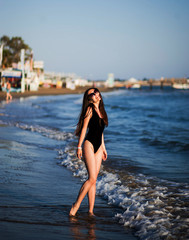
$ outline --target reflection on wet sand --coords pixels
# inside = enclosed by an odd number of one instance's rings
[[[71,233],[75,240],[82,239],[88,239],[92,240],[96,239],[95,228],[96,230],[96,219],[93,217],[86,217],[82,219],[80,219],[77,217],[71,217],[69,218],[70,222],[70,229]]]

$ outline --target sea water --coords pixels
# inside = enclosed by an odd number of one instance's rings
[[[103,164],[97,182],[97,194],[106,200],[107,204],[111,204],[115,208],[119,207],[122,210],[115,214],[114,218],[125,227],[134,230],[135,234],[140,239],[187,239],[189,235],[189,110],[188,106],[189,100],[189,90],[173,90],[168,88],[163,90],[158,89],[126,90],[118,90],[102,94],[109,120],[109,124],[104,133],[106,146],[108,154],[108,159]],[[87,174],[84,164],[82,160],[77,159],[76,154],[77,139],[74,135],[74,131],[76,126],[81,108],[82,100],[82,95],[77,95],[50,96],[44,97],[32,97],[18,100],[9,104],[1,103],[1,114],[0,118],[1,124],[6,124],[23,130],[37,133],[46,137],[46,142],[47,148],[53,148],[55,152],[56,163],[72,172],[74,176],[79,177],[83,181],[87,178]],[[59,140],[57,146],[51,145],[51,139]]]

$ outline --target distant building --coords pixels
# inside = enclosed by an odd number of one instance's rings
[[[128,82],[132,84],[139,82],[138,81],[138,80],[132,77],[133,78],[128,79]]]
[[[75,82],[72,78],[68,77],[66,79],[66,88],[73,90],[76,88]]]
[[[75,86],[86,87],[84,86],[89,86],[89,84],[88,80],[80,78],[78,78],[74,80],[75,82]]]
[[[39,69],[43,70],[44,68],[44,62],[42,61],[34,61],[33,69],[34,68],[35,69]]]
[[[109,73],[108,75],[108,79],[106,81],[106,86],[109,87],[114,87],[114,74],[113,73]]]

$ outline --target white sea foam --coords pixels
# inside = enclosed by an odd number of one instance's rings
[[[19,123],[15,123],[16,127],[18,127],[22,129],[27,130],[34,132],[37,132],[41,134],[46,137],[58,140],[66,140],[71,139],[73,138],[73,134],[68,132],[64,132],[53,129],[48,128],[36,125],[35,126],[31,125],[23,124]]]
[[[187,188],[173,193],[169,188],[169,184],[165,181],[166,185],[161,185],[162,181],[156,182],[160,185],[154,185],[154,179],[148,178],[143,174],[138,175],[130,174],[129,180],[129,184],[123,182],[120,175],[104,170],[102,166],[97,182],[97,194],[106,199],[108,203],[123,208],[123,212],[115,214],[115,218],[122,224],[126,227],[135,229],[136,235],[141,239],[186,239],[189,235],[189,223],[187,215],[182,213],[187,212],[186,197],[189,192]],[[64,151],[60,150],[58,153],[58,159],[62,159],[61,164],[71,170],[74,176],[81,177],[83,182],[87,177],[87,173],[83,161],[77,159],[75,155],[75,150],[73,146],[71,147],[68,146]],[[153,185],[150,181],[153,180]],[[132,187],[131,182],[134,183]],[[178,219],[179,214],[181,215]]]

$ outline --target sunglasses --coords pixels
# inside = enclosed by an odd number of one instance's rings
[[[98,90],[95,89],[94,92],[88,95],[88,98],[90,98],[96,95],[97,92],[98,94]]]

